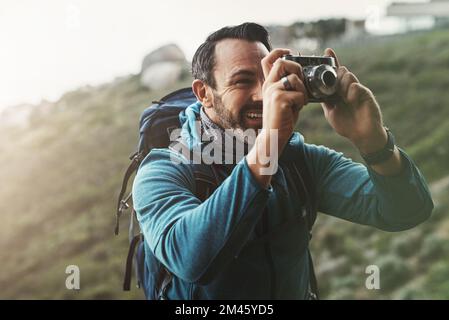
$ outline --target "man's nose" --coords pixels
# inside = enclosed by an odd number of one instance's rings
[[[252,96],[253,101],[261,101],[262,99],[262,87],[263,83],[262,81],[258,81],[256,86],[255,87],[253,91]]]

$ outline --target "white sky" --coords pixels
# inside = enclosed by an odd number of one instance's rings
[[[0,0],[0,107],[25,102],[37,103],[43,98],[54,100],[66,91],[85,84],[96,84],[109,81],[115,77],[139,72],[141,62],[145,54],[161,45],[175,41],[185,52],[190,60],[195,50],[208,34],[224,25],[232,25],[247,21],[252,21],[264,24],[270,23],[287,24],[300,20],[304,21],[332,17],[365,18],[382,11],[391,0],[314,0],[310,1],[288,0],[240,0],[236,1],[228,0],[108,0]]]

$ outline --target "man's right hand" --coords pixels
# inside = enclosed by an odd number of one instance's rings
[[[247,161],[254,176],[262,186],[267,187],[270,183],[272,174],[267,174],[263,169],[271,165],[266,163],[266,158],[277,163],[278,158],[290,138],[298,119],[299,113],[302,108],[307,102],[307,93],[303,81],[302,67],[296,62],[280,59],[284,55],[292,53],[287,49],[275,49],[262,59],[261,63],[265,79],[262,89],[263,103],[263,127],[262,131],[258,136],[254,146],[247,156]],[[285,75],[293,88],[287,91],[281,80]],[[277,132],[277,138],[273,139],[273,132]],[[269,151],[275,149],[275,154]]]
[[[265,80],[262,88],[263,102],[263,129],[266,130],[274,129],[278,130],[278,149],[279,155],[291,136],[298,118],[299,112],[307,102],[307,93],[303,81],[302,67],[297,62],[280,59],[283,55],[292,53],[287,49],[275,49],[266,56],[261,62]],[[281,80],[285,75],[293,88],[287,91]]]

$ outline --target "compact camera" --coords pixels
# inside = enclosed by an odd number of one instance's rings
[[[334,57],[322,56],[305,56],[285,55],[282,59],[293,61],[298,63],[302,66],[304,78],[304,84],[306,88],[309,100],[309,102],[330,102],[336,100],[337,78],[336,65]]]

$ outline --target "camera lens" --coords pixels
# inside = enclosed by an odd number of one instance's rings
[[[325,86],[329,87],[333,87],[334,86],[336,82],[336,78],[334,73],[327,70],[322,73],[322,80]]]
[[[328,65],[322,64],[307,68],[303,68],[303,69],[307,76],[307,87],[309,91],[309,95],[315,99],[321,100],[331,96],[336,92],[337,78],[337,74],[334,68]]]

